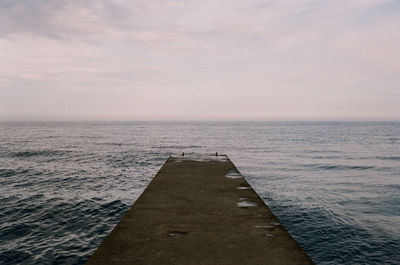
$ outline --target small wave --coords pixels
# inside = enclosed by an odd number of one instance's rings
[[[330,165],[312,164],[305,164],[302,166],[307,167],[309,167],[326,170],[367,170],[375,168],[374,166],[360,166],[354,165],[356,166],[344,165]]]
[[[116,143],[111,142],[107,142],[105,143],[101,143],[101,145],[108,146],[119,146],[130,145],[125,143],[120,143],[114,142]]]
[[[200,148],[203,146],[195,145],[167,145],[163,146],[157,146],[154,148],[163,149],[173,149],[171,150],[177,149],[181,150],[193,148]]]
[[[324,153],[322,154],[329,153],[343,153],[342,151],[332,150],[306,150],[307,153]]]
[[[0,252],[0,263],[3,264],[21,264],[25,261],[31,259],[32,255],[30,252],[13,250],[9,250],[9,251]]]
[[[325,156],[313,156],[312,159],[336,159],[341,158],[341,156],[331,155],[332,156],[327,155]]]
[[[335,165],[322,165],[317,168],[332,170],[366,170],[374,168],[374,166],[353,166]]]
[[[65,201],[50,199],[37,204],[27,203],[26,201],[32,202],[36,200],[32,197],[21,202],[15,207],[9,204],[8,208],[14,211],[18,211],[19,218],[25,222],[10,224],[0,229],[0,246],[4,242],[12,242],[17,240],[26,242],[26,245],[20,245],[17,251],[10,247],[3,244],[2,248],[0,247],[0,264],[83,264],[94,250],[128,209],[130,206],[120,200],[107,201],[97,198],[93,200]],[[27,248],[33,252],[24,253]],[[26,212],[26,211],[35,207],[34,211]],[[43,245],[44,240],[48,243]]]
[[[20,224],[14,224],[10,226],[4,228],[0,230],[0,237],[4,240],[12,240],[26,236],[30,235],[32,232],[32,230],[37,226],[29,224],[22,223]]]
[[[24,158],[40,156],[61,156],[71,152],[71,151],[52,150],[26,150],[28,151],[23,151],[15,152],[10,154],[10,157]]]
[[[16,175],[16,171],[11,169],[0,169],[0,177],[8,177]]]
[[[400,156],[380,156],[376,157],[377,159],[384,160],[400,161]]]
[[[19,169],[15,170],[11,169],[0,169],[0,177],[9,177],[26,174],[30,172],[28,169]]]

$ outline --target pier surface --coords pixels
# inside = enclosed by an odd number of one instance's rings
[[[284,228],[280,225],[278,220],[241,175],[229,158],[225,155],[211,156],[192,155],[183,157],[170,157],[162,167],[146,189],[89,260],[86,264],[277,264],[314,264],[311,260]]]

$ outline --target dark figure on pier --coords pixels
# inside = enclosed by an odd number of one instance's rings
[[[182,152],[182,158],[184,156],[184,152]]]

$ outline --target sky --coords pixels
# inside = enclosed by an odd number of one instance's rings
[[[270,1],[252,0],[119,0],[0,0],[0,120],[400,120],[400,0],[274,0]]]

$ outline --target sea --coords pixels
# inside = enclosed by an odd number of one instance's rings
[[[285,227],[316,264],[400,264],[400,122],[0,122],[0,264],[83,264],[91,255],[140,195],[169,156],[183,153],[211,153],[215,152],[227,154],[247,180]]]

